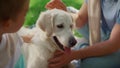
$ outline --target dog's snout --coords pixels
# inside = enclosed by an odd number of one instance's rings
[[[70,37],[69,42],[69,47],[73,47],[77,42],[75,38],[74,37]]]

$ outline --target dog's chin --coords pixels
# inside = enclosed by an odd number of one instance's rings
[[[67,47],[60,43],[56,36],[53,36],[53,38],[56,43],[60,49],[68,53],[69,52],[71,52],[71,48],[69,47]]]

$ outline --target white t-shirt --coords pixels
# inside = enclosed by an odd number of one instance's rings
[[[15,65],[20,57],[21,53],[21,46],[23,42],[21,38],[15,33],[11,33],[9,34],[3,34],[2,39],[0,43],[0,68],[14,68]]]

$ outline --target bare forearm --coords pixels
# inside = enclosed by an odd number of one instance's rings
[[[79,28],[83,27],[87,22],[88,21],[83,19],[85,18],[83,18],[79,15],[77,19],[76,20],[76,27]]]
[[[111,54],[118,51],[120,48],[120,42],[119,37],[120,39],[120,33],[119,28],[120,30],[120,25],[118,24],[116,24],[112,30],[110,37],[110,39],[103,42],[97,43],[91,46],[87,47],[83,49],[81,49],[77,51],[72,51],[74,52],[73,55],[73,59],[82,59],[92,57],[103,56]]]
[[[88,20],[88,15],[87,4],[85,3],[84,2],[78,14],[78,16],[76,20],[76,27],[79,28],[80,28],[85,25]]]
[[[112,40],[107,40],[107,41],[95,44],[95,45],[87,47],[83,49],[78,50],[80,51],[75,51],[74,55],[74,59],[81,59],[90,57],[94,57],[107,55],[117,51],[118,49],[119,51],[119,47],[116,47],[117,44],[118,46],[118,44],[111,41]]]
[[[120,39],[119,41],[120,37],[120,24],[115,24],[113,28],[109,39],[105,41],[98,43],[95,44],[91,46],[87,47],[83,49],[81,49],[77,51],[73,51],[73,59],[81,59],[90,57],[94,57],[108,55],[117,51],[120,49]]]

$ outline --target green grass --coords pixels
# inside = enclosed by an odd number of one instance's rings
[[[35,24],[38,17],[41,12],[46,10],[45,7],[46,3],[47,3],[51,0],[30,0],[30,5],[29,10],[27,14],[26,19],[24,26],[30,26],[34,24]],[[82,3],[83,3],[83,0],[62,0],[65,4],[67,6],[72,6],[78,9],[80,8]]]
[[[47,3],[51,0],[30,0],[29,10],[27,14],[26,19],[24,26],[28,26],[27,27],[31,26],[35,24],[37,19],[39,18],[37,17],[41,14],[40,13],[46,10],[45,7],[46,3]],[[83,2],[83,0],[62,0],[65,4],[67,6],[72,6],[76,8],[77,9],[79,9],[81,6]],[[76,31],[74,31],[74,35],[78,37],[82,37],[83,36]]]

